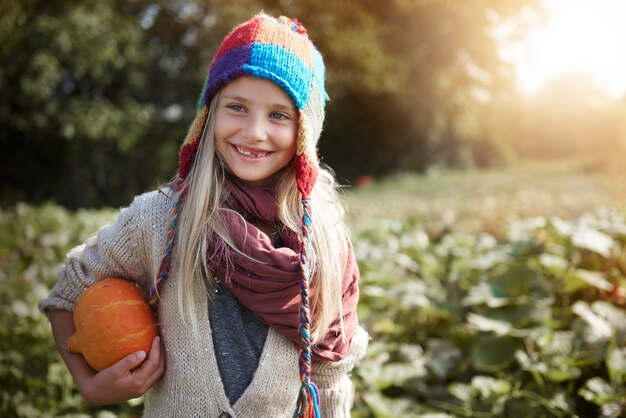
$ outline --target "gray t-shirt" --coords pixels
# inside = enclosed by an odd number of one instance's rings
[[[209,306],[209,314],[213,335],[213,343],[218,367],[227,397],[232,405],[238,400],[250,383],[258,366],[268,332],[269,326],[259,320],[253,312],[241,305],[239,301],[220,283],[213,301]]]

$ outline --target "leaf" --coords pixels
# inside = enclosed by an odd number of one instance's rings
[[[475,286],[471,288],[466,297],[462,301],[463,306],[474,306],[483,304],[491,308],[494,308],[506,305],[510,299],[506,298],[495,297],[491,287],[487,282],[482,281]]]
[[[572,236],[572,243],[575,247],[592,251],[597,253],[606,258],[608,258],[614,245],[614,240],[609,236],[599,231],[586,227],[578,227],[574,232]]]
[[[593,377],[585,382],[585,384],[579,389],[578,394],[588,401],[595,403],[597,405],[602,405],[617,399],[617,392],[613,386],[600,377]]]
[[[581,374],[581,369],[569,365],[562,361],[563,356],[559,356],[552,358],[548,355],[544,356],[538,355],[532,357],[522,350],[516,350],[515,356],[522,369],[544,377],[552,382],[559,383],[565,382],[577,379]]]
[[[610,303],[605,301],[596,301],[591,304],[591,309],[602,318],[606,320],[615,332],[623,332],[626,328],[626,313],[622,310]]]
[[[511,325],[514,328],[507,334],[518,336],[525,336],[527,333],[525,329],[534,327],[542,324],[550,320],[553,302],[552,299],[542,299],[538,297],[533,298],[525,297],[510,298],[508,304],[496,309],[486,309],[480,313],[492,320],[496,320],[503,321]]]
[[[516,350],[514,354],[516,359],[520,365],[523,370],[530,370],[533,364],[533,361],[528,354],[524,351],[520,350]]]
[[[571,355],[574,349],[575,339],[576,336],[574,332],[568,330],[566,331],[555,331],[548,329],[544,329],[544,332],[534,336],[534,341],[539,348],[542,354],[552,357],[558,356],[567,357]]]
[[[461,358],[461,350],[453,345],[449,340],[431,340],[428,348],[427,355],[432,359],[426,363],[428,367],[437,377],[442,379],[447,377],[450,372],[458,363]]]
[[[588,287],[594,287],[603,290],[608,291],[612,290],[613,286],[609,281],[605,279],[603,273],[580,269],[572,269],[563,277],[564,289],[567,292],[572,293]]]
[[[549,367],[544,374],[549,380],[553,382],[558,383],[569,381],[577,379],[581,375],[581,371],[579,368],[569,367],[564,364],[558,364],[553,367]]]
[[[471,348],[471,365],[478,370],[492,372],[503,370],[512,362],[515,357],[515,353],[520,347],[520,343],[518,339],[510,337],[498,337],[487,335],[483,335],[478,340]]]
[[[420,281],[407,281],[398,287],[398,293],[397,298],[399,301],[401,306],[406,309],[431,307],[433,304],[431,300],[428,296],[428,292],[435,289],[426,289],[426,285]]]
[[[566,271],[568,267],[568,263],[566,259],[560,256],[549,254],[544,253],[539,256],[539,261],[542,266],[553,276],[558,277],[562,276]]]
[[[409,412],[414,408],[414,401],[409,398],[392,398],[385,396],[378,392],[369,392],[362,395],[365,401],[376,418],[387,418],[408,417],[406,418],[418,417],[417,413],[413,413]]]
[[[481,398],[486,399],[491,399],[511,392],[512,387],[509,381],[498,379],[488,376],[473,376],[471,383],[472,388],[478,393]]]
[[[550,220],[550,225],[554,232],[552,233],[558,238],[565,238],[569,237],[573,234],[574,228],[570,223],[563,220],[557,217],[552,217]]]
[[[455,382],[447,386],[448,390],[452,395],[461,400],[466,409],[479,410],[483,411],[486,407],[490,409],[491,416],[501,416],[503,411],[503,406],[512,390],[512,386],[509,381],[502,379],[497,379],[490,376],[485,376],[479,375],[473,377],[470,384]]]
[[[391,363],[389,364],[384,364],[380,371],[379,379],[387,384],[387,386],[391,385],[400,386],[409,380],[426,376],[427,372],[423,364],[418,368],[416,363],[408,364],[410,363]]]
[[[469,313],[467,316],[467,320],[468,324],[480,331],[489,332],[493,332],[498,335],[508,335],[513,328],[511,324],[507,322],[499,320],[495,320],[473,313]]]
[[[540,293],[542,296],[545,291],[542,291],[545,286],[545,278],[536,271],[525,264],[516,263],[512,265],[502,265],[490,280],[494,288],[494,294],[498,296],[522,297]]]
[[[471,385],[463,383],[457,382],[449,384],[448,388],[449,392],[454,396],[465,403],[470,403],[472,399],[475,395],[474,391]]]
[[[592,340],[602,340],[610,338],[613,334],[613,331],[609,323],[594,313],[586,302],[582,301],[577,301],[572,306],[572,311],[587,323],[589,327],[588,332]]]
[[[570,412],[571,405],[568,404],[567,397],[566,393],[561,391],[557,391],[549,400],[551,406],[555,408],[566,412]]]
[[[417,378],[422,378],[428,374],[426,367],[427,358],[421,354],[421,347],[416,347],[410,346],[400,347],[400,356],[406,358],[406,361],[389,361],[390,357],[390,352],[394,349],[387,344],[373,344],[369,354],[376,356],[374,359],[371,358],[359,367],[359,374],[374,388],[381,390],[394,386],[400,387],[408,381]]]
[[[626,348],[621,348],[613,346],[609,350],[607,355],[606,364],[608,371],[610,380],[613,385],[620,385],[626,382]]]
[[[469,263],[470,268],[485,271],[507,260],[509,256],[503,251],[492,251],[482,256],[477,257]]]

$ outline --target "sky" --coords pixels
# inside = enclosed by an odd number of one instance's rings
[[[580,71],[589,74],[593,79],[597,87],[616,98],[622,97],[626,91],[626,0],[542,0],[548,12],[548,17],[544,25],[529,30],[524,41],[516,45],[505,46],[502,56],[516,63],[519,89],[523,92],[531,94],[536,92],[547,82],[566,72]]]

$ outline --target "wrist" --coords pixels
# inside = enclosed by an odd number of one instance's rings
[[[101,397],[101,391],[97,390],[94,384],[94,377],[96,373],[95,370],[91,369],[85,362],[85,366],[81,365],[73,369],[73,375],[75,384],[82,397],[88,402],[95,405],[103,405],[105,403]]]

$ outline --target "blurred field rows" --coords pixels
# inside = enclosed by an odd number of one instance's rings
[[[569,219],[604,210],[621,210],[626,208],[626,171],[615,163],[589,162],[580,159],[569,161],[527,162],[489,170],[445,171],[433,170],[430,174],[420,175],[410,174],[391,177],[364,187],[349,187],[345,194],[351,225],[357,226],[384,219],[415,223],[431,230],[452,228],[469,232],[488,232],[499,238],[510,222],[537,216],[546,217],[556,216]]]

